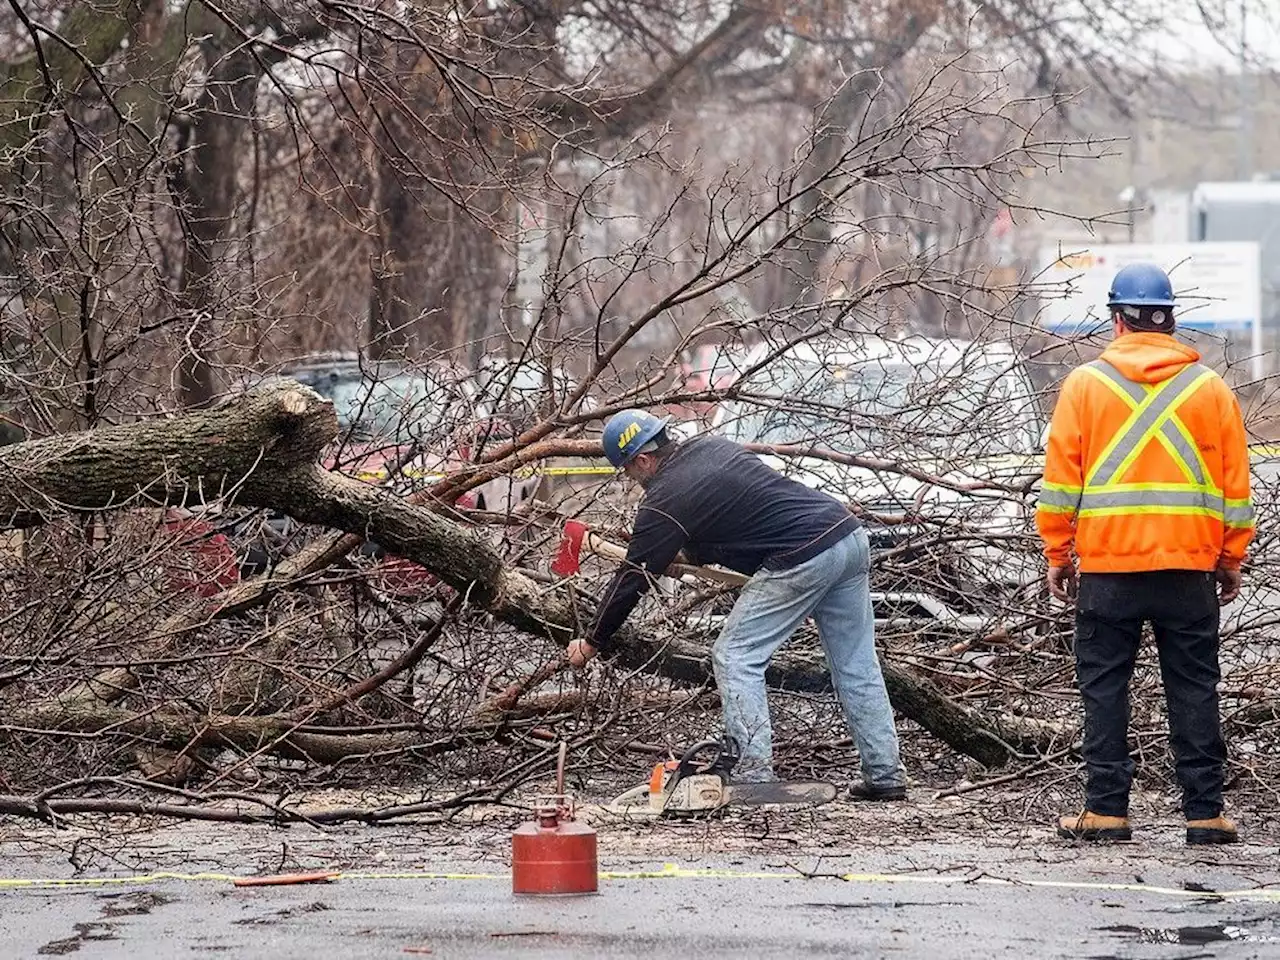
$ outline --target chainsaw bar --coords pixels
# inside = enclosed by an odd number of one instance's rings
[[[727,786],[727,804],[732,805],[758,806],[771,804],[816,805],[827,803],[836,799],[838,792],[836,785],[822,781],[768,781],[764,782],[730,782]]]

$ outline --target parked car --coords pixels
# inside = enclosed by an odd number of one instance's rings
[[[530,426],[537,420],[558,410],[579,384],[569,372],[560,366],[548,367],[544,361],[533,356],[513,357],[488,356],[480,361],[473,377],[476,392],[476,399],[494,412],[522,428]],[[586,412],[595,406],[595,398],[588,392],[578,406]]]
[[[817,456],[762,456],[783,473],[849,503],[865,516],[873,550],[883,559],[877,577],[878,612],[885,620],[906,610],[934,619],[961,618],[969,624],[1016,591],[1039,581],[1039,568],[1025,538],[1032,530],[1033,494],[1015,495],[982,487],[989,484],[1026,485],[1039,476],[1045,420],[1024,366],[1012,345],[914,337],[896,340],[869,335],[827,336],[792,346],[762,369],[735,383],[738,398],[719,404],[710,427],[738,442],[811,448],[859,458],[859,463],[837,462]],[[777,349],[764,343],[750,350],[740,369],[750,369]],[[877,461],[898,465],[901,469],[878,468]]]
[[[407,366],[396,364],[375,365],[352,359],[304,364],[286,370],[281,374],[311,387],[334,403],[343,440],[331,466],[370,481],[382,480],[394,473],[393,487],[408,493],[440,478],[445,472],[461,468],[488,449],[511,438],[518,425],[510,414],[497,412],[470,373],[438,365]],[[495,511],[507,511],[530,498],[539,480],[531,469],[512,475],[497,477],[474,489],[461,502],[466,506]]]
[[[352,357],[318,358],[283,370],[281,376],[299,381],[334,403],[340,432],[338,444],[325,462],[328,467],[372,483],[386,483],[402,496],[416,492],[474,461],[482,452],[512,437],[515,425],[483,401],[471,373],[441,365],[377,364]],[[531,467],[491,479],[462,495],[455,501],[461,507],[495,511],[509,511],[532,497],[540,478]],[[245,577],[262,571],[292,547],[297,524],[287,515],[274,513],[261,520],[241,558],[240,571]],[[361,546],[361,555],[374,560],[377,585],[393,595],[415,595],[438,581],[428,571],[406,559],[390,555],[376,541],[368,540]]]
[[[559,411],[569,397],[579,389],[580,383],[571,372],[560,366],[549,367],[542,359],[530,356],[512,358],[493,356],[480,361],[475,374],[476,400],[519,433]],[[543,461],[538,469],[545,483],[541,488],[541,496],[559,502],[566,489],[586,490],[603,475],[611,475],[614,471],[598,457],[564,456]],[[590,386],[567,413],[590,413],[599,408],[599,400]],[[576,438],[583,439],[599,435],[601,423],[586,423]],[[554,486],[564,480],[569,486]]]
[[[747,362],[755,354],[751,348],[735,343],[722,344],[702,344],[688,350],[683,354],[676,376],[680,391],[688,393],[724,390],[736,382],[748,367]],[[710,423],[718,412],[721,401],[704,399],[669,405],[666,412],[672,417],[678,434],[689,435],[697,432],[699,423]]]

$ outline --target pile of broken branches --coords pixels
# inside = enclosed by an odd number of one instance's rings
[[[655,603],[620,639],[620,651],[607,666],[580,676],[566,670],[560,649],[589,624],[595,602],[585,576],[557,580],[529,559],[545,517],[508,515],[497,541],[481,515],[456,506],[464,489],[543,457],[594,453],[592,441],[542,441],[494,449],[485,464],[408,495],[323,468],[320,459],[338,432],[332,403],[293,381],[276,381],[209,410],[0,447],[0,526],[27,534],[3,560],[0,754],[6,791],[0,813],[50,819],[76,812],[133,812],[233,820],[374,821],[501,799],[552,763],[552,745],[564,738],[597,763],[576,765],[601,792],[637,766],[627,753],[660,753],[715,721],[707,634],[690,625],[690,598]],[[884,669],[894,707],[936,745],[917,753],[989,769],[1065,762],[1077,734],[1071,691],[1072,665],[1059,616],[1048,612],[969,639],[882,630]],[[794,731],[803,750],[779,736],[783,769],[851,762],[846,741],[814,731],[840,729],[825,664],[812,638],[802,637],[774,661],[768,681],[780,691],[778,727]],[[191,527],[170,519],[212,509],[215,522],[193,540],[203,548],[249,529],[245,518],[282,514],[313,528],[313,538],[260,575],[219,589],[173,577],[175,557],[192,557]],[[282,799],[290,792],[341,782],[421,782],[426,769],[433,785],[418,802],[310,813]],[[413,564],[419,575],[408,601],[380,579],[358,547],[368,542]],[[1256,705],[1231,715],[1238,728],[1275,723]]]

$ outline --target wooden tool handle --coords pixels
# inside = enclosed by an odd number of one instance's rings
[[[667,568],[666,575],[677,577],[687,575],[740,587],[750,581],[750,577],[736,572],[701,566],[673,563]],[[611,559],[622,560],[626,558],[627,552],[626,548],[607,540],[588,530],[583,540],[582,548],[597,555]]]

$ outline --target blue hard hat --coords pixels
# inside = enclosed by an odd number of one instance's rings
[[[1134,263],[1121,268],[1113,279],[1108,295],[1108,308],[1126,306],[1171,308],[1176,306],[1170,276],[1162,269],[1153,263]]]
[[[609,419],[604,428],[602,440],[606,457],[615,468],[621,468],[631,461],[643,446],[664,432],[667,426],[667,421],[642,410],[631,409],[619,412]]]

